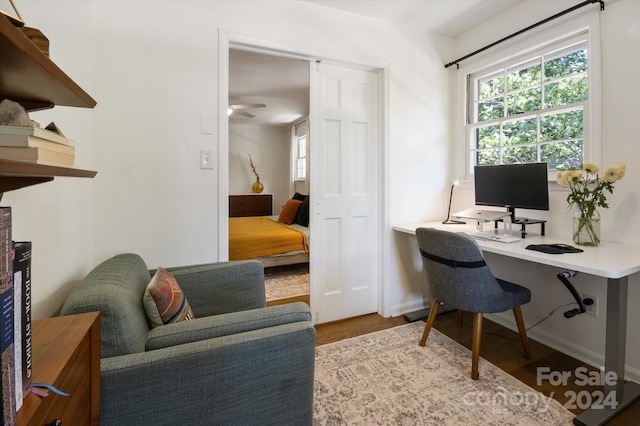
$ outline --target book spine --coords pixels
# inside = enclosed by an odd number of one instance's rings
[[[13,272],[13,258],[11,212],[11,207],[0,207],[0,358],[2,405],[2,419],[4,425],[14,425],[16,420],[15,374],[14,347],[14,319]]]
[[[32,242],[14,242],[14,260],[13,264],[14,280],[14,316],[15,322],[14,335],[16,385],[16,397],[17,411],[21,407],[22,401],[30,391],[32,382],[31,324],[31,264]]]

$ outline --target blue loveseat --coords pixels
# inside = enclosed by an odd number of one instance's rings
[[[141,300],[152,273],[137,254],[120,254],[100,264],[72,290],[61,310],[62,315],[94,311],[101,311],[101,425],[306,425],[312,424],[315,335],[308,306],[302,302],[265,308],[263,265],[256,261],[238,261],[170,268],[165,268],[174,275],[190,304],[196,319],[150,329]]]

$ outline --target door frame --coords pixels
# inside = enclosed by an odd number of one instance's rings
[[[386,172],[388,160],[388,126],[386,122],[388,108],[389,62],[379,58],[353,54],[349,52],[337,52],[333,49],[313,49],[308,46],[279,40],[270,40],[262,36],[257,36],[219,28],[218,37],[218,134],[217,157],[218,185],[218,261],[227,261],[229,257],[228,238],[228,220],[229,172],[228,167],[229,145],[229,125],[227,112],[229,92],[229,48],[234,47],[270,55],[301,59],[312,62],[321,61],[329,64],[374,71],[378,73],[379,97],[378,101],[379,127],[378,151],[379,155],[378,185],[379,191],[378,207],[379,223],[378,235],[379,253],[378,313],[387,318],[390,314],[389,299],[386,295],[388,287],[389,273],[388,261],[390,257],[391,235],[391,226],[389,222],[389,207],[386,202],[389,185],[389,177]]]

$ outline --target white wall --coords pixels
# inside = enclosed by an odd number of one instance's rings
[[[385,250],[390,259],[385,271],[390,283],[385,309],[402,304],[423,292],[421,279],[406,279],[392,239],[391,224],[438,216],[443,210],[442,195],[448,178],[447,75],[442,67],[450,40],[417,33],[380,21],[297,1],[89,1],[33,0],[19,6],[28,24],[42,30],[51,40],[52,58],[99,102],[95,109],[86,111],[58,107],[46,114],[65,114],[55,121],[78,143],[77,165],[99,171],[96,178],[88,181],[62,179],[5,196],[5,204],[16,208],[16,232],[19,238],[34,241],[34,316],[47,317],[60,306],[69,289],[69,283],[84,276],[93,266],[114,254],[127,251],[140,253],[151,267],[218,260],[218,194],[219,170],[199,170],[199,153],[203,148],[214,152],[213,164],[218,164],[218,128],[210,134],[201,134],[201,116],[218,117],[219,29],[291,46],[337,58],[364,57],[388,64],[385,86],[387,118],[383,131],[386,138],[384,179],[381,183],[388,201],[385,205]]]
[[[616,183],[614,195],[606,195],[611,208],[601,211],[603,240],[637,244],[640,239],[640,223],[638,219],[640,163],[639,147],[635,130],[640,111],[640,83],[635,75],[640,63],[640,54],[630,46],[636,46],[640,40],[640,3],[632,0],[607,1],[605,12],[599,12],[599,5],[591,5],[552,25],[555,29],[568,27],[572,21],[599,14],[602,52],[602,148],[600,165],[604,167],[616,165],[620,162],[626,162],[628,171],[624,179]],[[584,314],[567,320],[561,315],[567,309],[560,309],[550,318],[530,331],[530,336],[594,365],[602,365],[604,354],[606,283],[604,279],[580,273],[573,281],[579,292],[592,294],[599,298],[600,316],[596,318]],[[522,283],[532,290],[532,302],[523,308],[526,324],[531,325],[557,307],[573,300],[569,293],[555,277],[561,270],[525,262],[517,262],[497,256],[488,256],[488,262],[499,277]],[[544,8],[528,1],[515,10],[465,34],[457,40],[457,57],[571,6],[576,2],[559,1],[554,3],[546,2]],[[525,211],[527,216],[548,219],[547,232],[571,243],[571,216],[566,203],[567,190],[550,184],[550,212]],[[629,279],[628,335],[626,360],[629,377],[637,381],[640,377],[640,340],[634,325],[640,323],[640,311],[632,308],[640,302],[640,277],[636,274]],[[454,211],[473,205],[473,192],[469,184],[455,193]],[[512,315],[505,314],[498,317],[500,321],[513,326]],[[463,178],[463,173],[459,169],[456,177]],[[498,34],[496,28],[502,28]]]
[[[248,154],[250,154],[264,188],[263,193],[273,193],[273,215],[279,214],[283,205],[294,194],[290,194],[290,159],[291,131],[289,127],[275,126],[229,125],[229,194],[251,193],[251,187],[256,179],[250,168]]]

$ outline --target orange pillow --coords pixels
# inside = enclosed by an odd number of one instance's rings
[[[279,222],[290,225],[295,221],[296,215],[299,208],[302,203],[303,202],[299,200],[289,199],[285,204],[279,216],[278,221]]]

